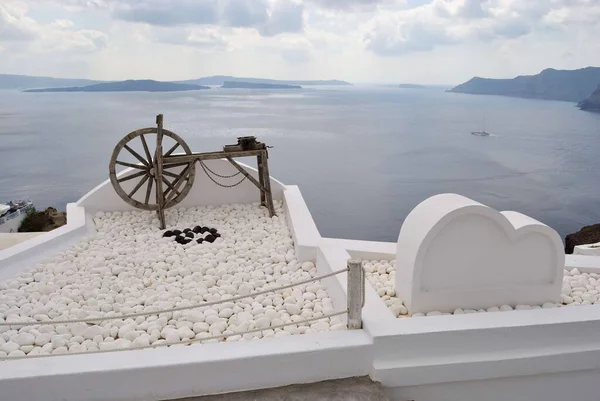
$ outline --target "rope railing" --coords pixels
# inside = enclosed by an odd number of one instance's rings
[[[214,305],[227,302],[234,302],[242,299],[255,297],[261,295],[291,288],[330,277],[348,271],[348,268],[346,268],[320,276],[292,283],[275,288],[271,288],[256,292],[216,301],[207,302],[199,304],[182,306],[166,309],[113,316],[106,316],[77,319],[50,320],[46,321],[24,322],[0,322],[0,327],[12,327],[17,326],[22,327],[38,325],[58,325],[78,323],[93,323],[111,320],[135,318],[142,316],[158,315],[164,313],[169,313],[190,310]]]
[[[0,357],[0,361],[8,360],[31,359],[64,356],[68,356],[92,354],[97,354],[115,352],[119,352],[150,349],[173,346],[184,345],[189,345],[217,339],[231,337],[236,335],[240,335],[256,333],[268,330],[272,330],[294,325],[298,325],[341,315],[348,313],[347,309],[317,317],[310,318],[299,321],[270,326],[266,328],[253,329],[242,332],[234,332],[230,334],[223,334],[200,338],[197,338],[176,342],[156,344],[152,344],[144,346],[136,346],[120,349],[114,349],[87,351],[64,354],[47,354],[31,355],[8,357]]]
[[[189,305],[165,309],[114,316],[107,316],[78,319],[72,319],[26,322],[0,322],[0,327],[12,327],[17,326],[21,327],[43,325],[53,325],[79,323],[94,323],[112,320],[134,318],[142,316],[157,315],[200,308],[227,302],[232,302],[290,288],[331,277],[348,271],[347,288],[347,309],[340,311],[272,326],[225,334],[214,335],[206,337],[189,339],[177,342],[166,342],[158,344],[152,344],[145,346],[135,346],[119,349],[111,349],[76,352],[65,354],[43,354],[6,357],[0,357],[0,361],[6,360],[29,359],[69,355],[80,355],[124,351],[149,349],[169,346],[184,345],[231,337],[232,336],[250,334],[287,327],[293,325],[297,326],[316,321],[346,314],[348,315],[347,325],[348,329],[358,329],[362,328],[361,310],[364,305],[364,292],[365,280],[361,262],[356,260],[349,260],[346,268],[319,276],[284,285],[230,298],[193,305]]]

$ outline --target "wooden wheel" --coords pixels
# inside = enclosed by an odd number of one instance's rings
[[[184,151],[187,155],[192,153],[187,144],[176,134],[162,128],[162,141],[157,141],[158,128],[153,127],[134,131],[125,136],[117,145],[114,150],[109,165],[109,174],[112,185],[119,196],[126,202],[134,207],[146,210],[159,210],[159,198],[156,192],[156,188],[162,191],[164,202],[163,209],[174,206],[183,200],[191,188],[195,178],[195,162],[171,164],[165,164],[163,160],[177,151]],[[162,170],[162,182],[157,182],[158,176],[155,172]],[[117,172],[117,166],[131,169],[125,172],[121,171]],[[157,149],[162,153],[162,157],[157,157]]]

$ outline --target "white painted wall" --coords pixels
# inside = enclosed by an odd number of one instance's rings
[[[486,309],[492,306],[526,304],[542,304],[546,302],[559,302],[564,263],[564,253],[561,239],[557,233],[549,227],[525,215],[515,212],[499,212],[468,198],[455,194],[440,194],[427,199],[412,210],[401,227],[396,250],[396,292],[411,313],[436,311],[451,312],[457,308],[470,309]]]
[[[595,305],[550,309],[399,319],[395,318],[369,284],[366,289],[367,300],[363,313],[364,328],[373,338],[373,379],[382,382],[391,401],[506,401],[523,400],[534,401],[595,400],[600,389],[597,376],[600,370],[600,306]],[[396,244],[332,239],[324,238],[320,250],[319,263],[327,262],[332,270],[339,269],[346,257],[359,255],[365,259],[389,260],[395,258]],[[577,268],[582,271],[600,273],[600,257],[567,255],[565,268]]]
[[[174,207],[185,207],[239,203],[251,203],[260,201],[260,193],[257,187],[247,179],[240,185],[230,188],[224,188],[217,185],[209,179],[200,166],[196,164],[196,173],[194,185],[184,200]],[[84,196],[77,202],[79,206],[85,207],[87,213],[94,213],[98,211],[115,211],[136,210],[133,206],[129,205],[118,196],[108,179]],[[205,161],[206,165],[214,171],[222,175],[228,175],[238,172],[227,160],[218,159]],[[271,177],[271,188],[274,200],[283,200],[284,184]],[[258,180],[258,173],[256,169],[242,163],[238,163],[254,177]],[[232,184],[240,180],[240,175],[230,179],[215,179],[226,184]],[[133,187],[136,180],[131,180],[124,183]],[[133,169],[126,169],[118,175],[126,174]]]
[[[299,262],[310,261],[315,261],[317,257],[317,246],[322,239],[312,217],[298,187],[296,186],[286,186],[283,192],[286,214],[287,224],[291,231],[295,246],[296,256]]]
[[[597,243],[582,245],[575,246],[574,249],[573,254],[578,255],[583,255],[600,256],[600,242]]]
[[[74,355],[25,360],[5,361],[0,364],[0,400],[7,401],[153,401],[274,387],[298,383],[308,383],[331,379],[366,375],[371,371],[371,339],[363,330],[311,334],[244,342],[210,344],[86,355]]]
[[[386,388],[386,393],[391,401],[546,401],[585,401],[598,400],[600,392],[600,369],[534,375],[462,382],[441,383],[433,385],[413,386]]]
[[[39,235],[4,250],[0,251],[0,281],[17,274],[22,271],[29,268],[40,261],[48,255],[53,254],[75,244],[85,235],[89,233],[93,230],[93,225],[90,218],[86,214],[84,208],[74,203],[69,203],[66,208],[67,214],[67,224],[54,230]]]

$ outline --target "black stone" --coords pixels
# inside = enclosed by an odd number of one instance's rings
[[[588,244],[595,243],[600,241],[600,224],[593,225],[584,227],[579,231],[575,233],[567,235],[565,239],[565,254],[572,254],[575,246]]]
[[[203,238],[199,238],[198,240],[197,238],[197,243],[199,244],[203,243],[204,239],[203,241]]]
[[[214,235],[215,234],[218,232],[216,228],[211,228],[210,227],[209,232]]]
[[[185,228],[183,231],[183,233],[188,233],[186,232],[192,231],[190,228]]]
[[[201,227],[199,226],[195,226],[192,231],[197,234],[200,233],[201,233]]]
[[[194,238],[194,233],[190,231],[189,231],[187,232],[186,232],[185,236],[189,238]]]
[[[216,238],[211,234],[207,235],[204,239],[204,240],[209,242],[212,243],[214,242]]]
[[[179,230],[173,230],[173,232],[172,230],[173,234],[177,236],[181,234],[183,232]]]
[[[208,227],[201,227],[200,229],[200,233],[204,233],[210,230],[209,229]]]
[[[171,237],[175,235],[173,232],[168,230],[169,231],[165,231],[163,234],[163,237]]]
[[[178,242],[180,242],[184,240],[185,238],[184,236],[180,235],[179,235],[175,237],[175,241]]]
[[[222,237],[221,236],[221,234],[217,233],[215,233],[212,235],[216,238]]]
[[[191,242],[191,239],[186,239],[188,238],[184,239],[183,239],[181,243],[183,244],[181,245],[183,245],[187,244]]]

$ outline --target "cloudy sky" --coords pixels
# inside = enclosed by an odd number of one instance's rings
[[[456,84],[473,76],[500,77],[536,73],[547,67],[570,69],[600,64],[600,0],[27,0],[0,0],[0,73],[7,73],[103,79],[148,78],[163,80],[176,80],[219,74],[287,79],[342,79],[357,83],[425,83]]]

